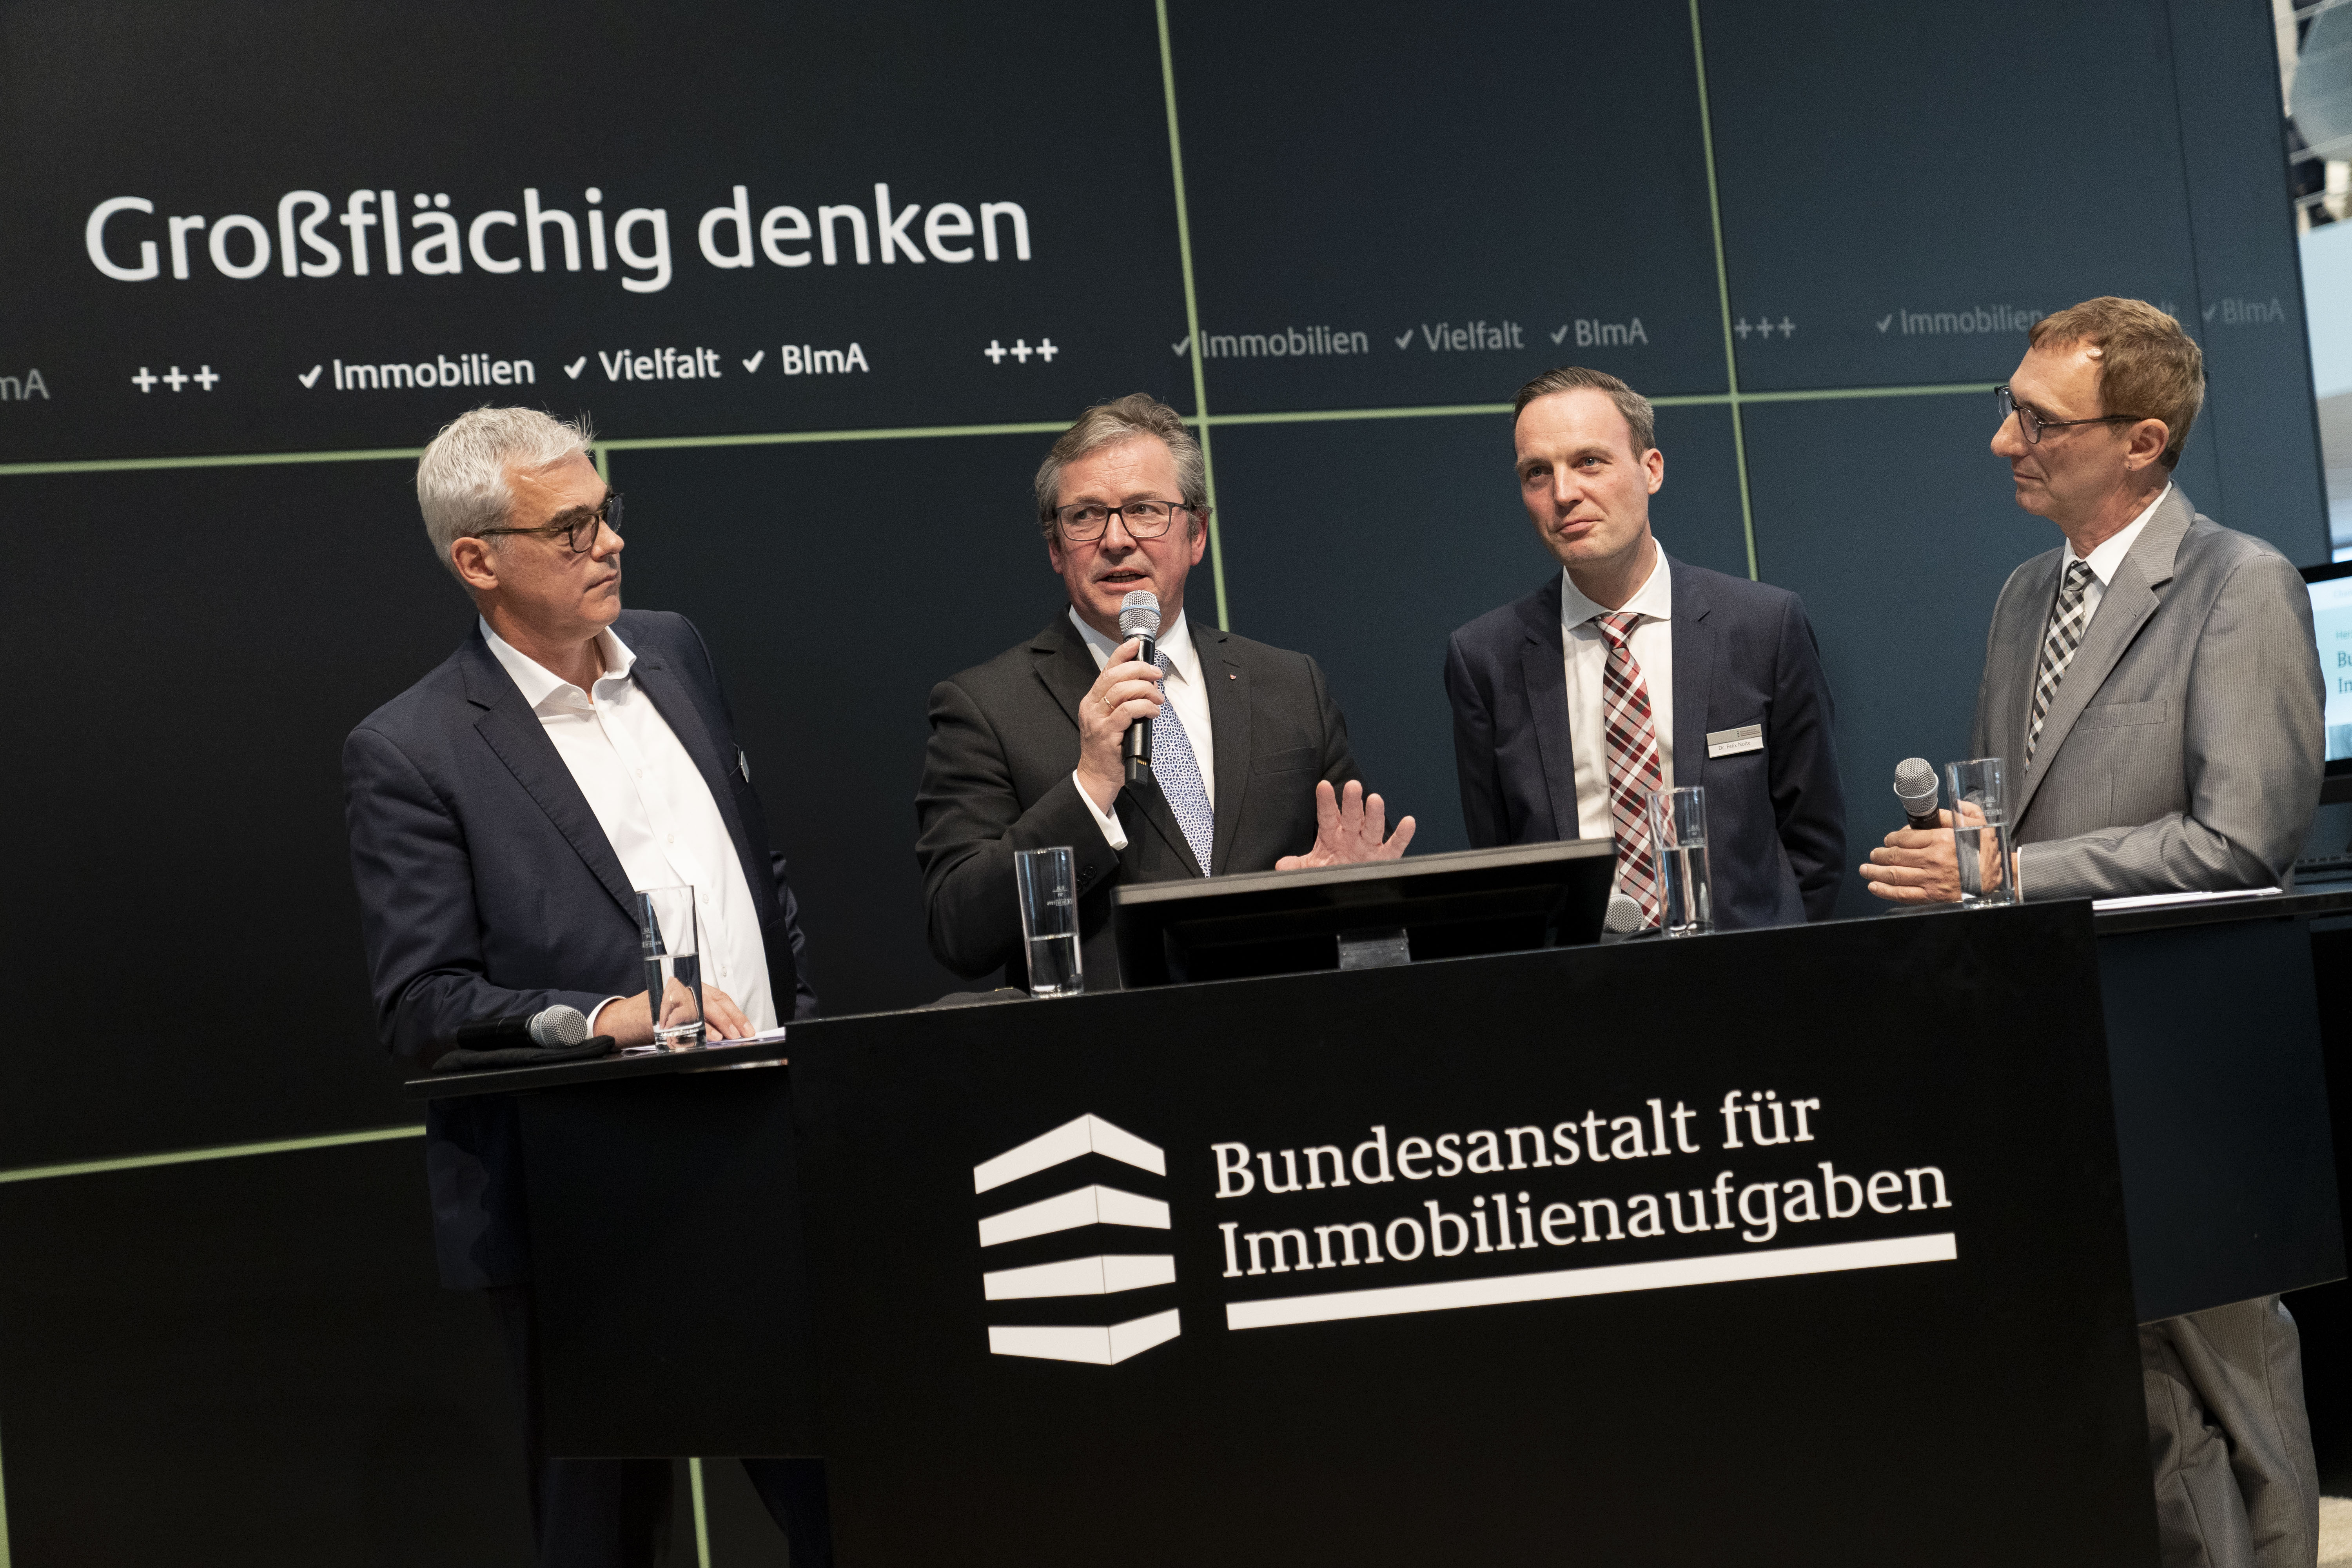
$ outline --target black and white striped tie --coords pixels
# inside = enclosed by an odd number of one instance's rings
[[[2042,650],[2032,709],[2026,758],[2031,763],[2048,713],[2064,673],[2080,647],[2087,626],[2086,590],[2095,574],[2085,561],[2078,558],[2068,565],[2054,605],[2050,627]]]

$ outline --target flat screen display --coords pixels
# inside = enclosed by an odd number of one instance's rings
[[[2325,719],[2326,771],[2329,775],[2352,774],[2352,562],[2303,569],[2311,600],[2316,644],[2326,688]]]

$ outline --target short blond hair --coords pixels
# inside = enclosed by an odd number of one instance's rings
[[[1177,411],[1142,392],[1088,407],[1073,425],[1055,440],[1035,475],[1034,490],[1041,531],[1049,541],[1055,537],[1059,483],[1063,469],[1070,463],[1095,451],[1139,437],[1157,437],[1167,447],[1175,464],[1181,500],[1191,513],[1188,533],[1198,534],[1209,514],[1205,459],[1198,443]]]
[[[2201,406],[2205,387],[2201,351],[2173,317],[2144,300],[2108,296],[2089,300],[2036,321],[2029,330],[2031,346],[2056,348],[2080,344],[2092,350],[2099,364],[2097,384],[2103,413],[2158,419],[2167,426],[2168,439],[2159,460],[2168,470],[2175,468]]]

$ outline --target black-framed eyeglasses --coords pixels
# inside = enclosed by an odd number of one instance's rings
[[[2043,430],[2104,423],[2132,423],[2156,416],[2138,415],[2116,415],[2073,420],[2051,420],[2043,418],[2026,406],[2016,402],[2008,385],[1995,387],[1995,395],[2004,422],[2013,414],[2017,416],[2021,430],[2029,445],[2039,445]]]
[[[533,535],[563,544],[573,555],[589,552],[605,526],[619,534],[623,511],[621,494],[609,491],[602,504],[593,511],[577,514],[570,520],[532,528],[493,528],[473,531],[473,538],[509,534]]]
[[[1156,538],[1167,532],[1177,513],[1194,510],[1183,504],[1146,499],[1113,508],[1089,503],[1057,508],[1055,518],[1064,538],[1072,542],[1089,542],[1102,538],[1112,516],[1119,515],[1129,536],[1138,539]]]

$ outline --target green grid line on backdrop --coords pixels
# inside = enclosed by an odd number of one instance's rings
[[[1057,436],[1067,426],[1062,422],[1023,422],[1007,424],[854,428],[639,437],[599,437],[594,445],[601,462],[606,453],[1045,434]],[[348,462],[415,461],[424,448],[409,447],[58,460],[0,463],[0,478]],[[1997,383],[1968,382],[1755,392],[1662,395],[1648,399],[1655,407],[1742,406],[1748,405],[1990,394]],[[1185,417],[1187,426],[1213,427],[1510,415],[1509,402],[1246,412]]]

